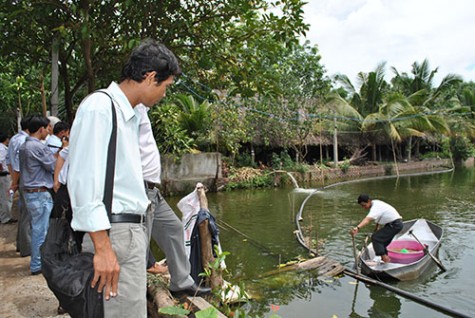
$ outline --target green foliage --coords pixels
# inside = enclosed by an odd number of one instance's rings
[[[282,151],[280,154],[272,153],[271,162],[271,167],[276,170],[291,170],[295,167],[295,163],[290,156],[286,151]]]
[[[273,186],[273,178],[269,175],[259,175],[261,176],[256,176],[253,178],[249,180],[237,181],[231,181],[225,185],[225,190],[243,189],[246,189],[265,188]]]
[[[341,170],[343,173],[347,173],[351,165],[350,162],[350,160],[346,159],[339,165],[339,166]]]
[[[164,154],[168,153],[180,156],[185,153],[189,153],[195,145],[193,139],[188,136],[186,130],[183,129],[180,123],[179,116],[179,110],[177,106],[172,104],[165,104],[150,111],[150,117],[155,136],[160,152]]]
[[[51,49],[56,42],[59,54],[60,92],[71,121],[75,103],[98,86],[106,86],[111,80],[119,78],[121,65],[129,52],[143,37],[156,39],[171,48],[180,59],[183,68],[190,77],[213,88],[226,89],[232,86],[234,92],[249,96],[275,90],[277,72],[267,66],[277,62],[283,47],[290,47],[297,44],[300,37],[309,27],[303,20],[303,1],[293,0],[249,1],[245,0],[229,1],[210,1],[206,0],[188,1],[165,0],[154,6],[149,0],[121,1],[65,1],[39,2],[35,0],[7,1],[0,8],[0,31],[4,39],[0,50],[2,58],[22,61],[26,75],[29,68],[49,65]],[[209,90],[197,89],[200,94]]]
[[[211,104],[212,128],[210,142],[216,146],[216,150],[225,154],[229,154],[233,157],[239,154],[239,150],[242,142],[243,143],[250,141],[249,127],[247,124],[247,120],[242,114],[239,108],[239,106],[232,101],[228,101],[227,103],[218,102]]]
[[[210,307],[199,311],[195,313],[195,317],[198,318],[217,318],[218,316],[218,311],[217,309],[213,307]]]
[[[393,173],[394,168],[393,164],[386,164],[385,163],[384,168],[385,175],[392,175]]]
[[[173,97],[173,101],[180,111],[178,114],[178,121],[182,129],[186,131],[188,136],[195,141],[196,144],[199,149],[205,151],[209,143],[209,134],[211,127],[211,120],[210,105],[206,100],[199,104],[194,97],[190,95],[179,94]]]
[[[186,309],[185,309],[181,306],[166,306],[168,307],[163,307],[159,309],[159,312],[164,314],[171,315],[186,315],[190,314],[190,311]]]
[[[251,154],[250,154],[247,152],[242,152],[236,156],[235,163],[236,167],[251,167],[255,168],[257,166],[256,162],[253,162]]]
[[[452,154],[454,161],[458,162],[466,160],[471,157],[475,156],[475,148],[474,146],[467,137],[461,136],[455,136],[451,137],[449,142],[450,150]]]
[[[428,152],[421,155],[420,156],[421,159],[435,159],[446,158],[446,159],[450,158],[450,152],[445,151],[445,148],[444,150],[440,152],[434,151]],[[448,146],[448,143],[447,144]]]

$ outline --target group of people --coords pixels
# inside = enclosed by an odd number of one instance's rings
[[[147,111],[164,97],[167,89],[181,73],[177,58],[169,49],[153,40],[147,39],[132,51],[122,70],[119,82],[113,82],[106,88],[88,95],[80,104],[70,131],[69,126],[64,134],[55,133],[62,126],[61,122],[55,124],[53,133],[48,118],[41,116],[32,116],[22,119],[22,131],[11,138],[6,165],[10,168],[11,184],[9,188],[19,192],[20,211],[17,248],[21,256],[31,255],[30,270],[32,275],[41,274],[40,246],[44,242],[50,217],[60,217],[64,211],[73,211],[67,216],[83,251],[94,252],[94,276],[91,285],[104,293],[104,317],[146,317],[146,272],[157,273],[168,271],[170,275],[169,289],[173,295],[202,295],[210,293],[210,288],[198,286],[190,275],[190,265],[185,249],[183,227],[180,220],[159,192],[161,166],[160,157]],[[103,200],[106,184],[106,170],[108,166],[108,150],[114,120],[117,124],[114,175],[112,187],[112,215],[109,219]],[[149,249],[151,237],[155,240],[167,257],[166,265],[158,265]]]
[[[31,256],[30,269],[32,275],[36,275],[41,273],[40,247],[44,240],[48,226],[49,218],[53,205],[52,191],[53,187],[53,173],[59,149],[63,147],[63,141],[59,140],[59,146],[56,139],[65,136],[69,133],[69,124],[62,122],[58,122],[52,127],[57,120],[54,116],[50,119],[40,115],[25,116],[21,121],[21,131],[10,139],[3,136],[0,138],[7,141],[2,150],[2,196],[6,197],[7,205],[2,204],[2,219],[10,219],[6,223],[18,222],[12,216],[16,210],[19,215],[19,223],[17,233],[17,250],[21,256]]]

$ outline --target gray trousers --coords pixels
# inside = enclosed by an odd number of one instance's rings
[[[23,191],[21,188],[17,191],[18,193],[18,202],[19,216],[17,234],[17,251],[19,251],[21,257],[31,256],[31,217],[26,207],[26,203],[24,197]]]
[[[148,243],[146,232],[143,224],[135,223],[113,223],[109,235],[113,249],[115,252],[120,266],[120,270],[118,290],[118,295],[107,300],[104,299],[104,318],[128,317],[147,318],[146,287],[147,283],[146,276],[146,255]],[[83,244],[82,252],[94,252],[94,247],[90,236],[85,234]]]
[[[0,176],[0,221],[1,223],[5,223],[12,219],[11,209],[12,203],[12,198],[9,194],[8,192],[11,181],[11,179],[9,175],[3,175],[5,176]]]
[[[148,233],[156,242],[160,248],[166,255],[167,263],[171,279],[169,288],[172,292],[188,288],[194,284],[194,280],[190,275],[191,266],[185,250],[184,239],[184,231],[182,223],[178,217],[161,195],[158,188],[147,189],[147,194],[151,204],[151,214],[147,225]]]

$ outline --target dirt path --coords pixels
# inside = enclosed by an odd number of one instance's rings
[[[57,315],[57,311],[58,303],[54,295],[48,288],[45,280],[42,275],[32,276],[30,274],[29,267],[30,257],[20,257],[16,250],[16,246],[15,242],[17,229],[17,224],[0,224],[0,299],[1,303],[0,310],[0,317],[5,318],[13,318],[26,317],[30,318],[41,317],[69,317],[69,315]]]

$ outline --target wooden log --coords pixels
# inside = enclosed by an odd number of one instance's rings
[[[208,209],[208,203],[206,195],[206,189],[201,185],[197,185],[197,191],[200,203],[200,207],[203,209],[209,210]]]
[[[170,315],[160,314],[157,309],[172,306],[176,306],[175,302],[173,298],[166,287],[159,284],[155,284],[157,285],[149,286],[147,290],[148,294],[152,296],[153,301],[155,305],[155,310],[149,308],[150,311],[152,311],[150,315],[153,317],[163,318],[170,317]],[[178,315],[173,316],[179,318],[186,318],[186,316]]]
[[[187,301],[190,306],[197,311],[206,309],[211,307],[215,308],[210,304],[207,301],[201,297],[186,297]],[[227,317],[216,309],[218,318],[225,318]]]
[[[224,281],[222,277],[222,274],[220,269],[211,268],[209,264],[214,262],[215,260],[213,253],[213,249],[211,237],[211,233],[209,231],[209,221],[205,219],[199,226],[201,253],[202,265],[204,269],[211,269],[211,276],[206,280],[207,285],[214,289],[220,289],[223,285]],[[201,209],[208,209],[208,203],[205,189],[202,185],[201,187],[197,187],[197,192],[199,197],[200,205]]]

